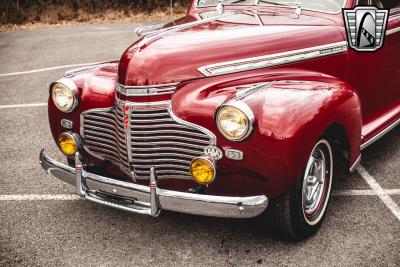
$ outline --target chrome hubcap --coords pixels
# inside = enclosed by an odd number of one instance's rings
[[[326,168],[326,161],[324,153],[321,149],[316,149],[311,156],[308,163],[308,173],[306,174],[306,178],[303,185],[303,208],[306,215],[312,216],[316,211],[320,205],[322,198],[323,198],[326,178],[327,173]]]

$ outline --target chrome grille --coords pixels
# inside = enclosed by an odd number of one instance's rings
[[[169,102],[149,103],[145,104],[139,103],[129,103],[117,102],[115,108],[90,110],[82,114],[81,134],[85,141],[85,149],[93,155],[103,159],[107,159],[120,166],[122,170],[137,179],[149,179],[150,167],[155,167],[159,179],[177,178],[186,179],[191,179],[189,171],[189,165],[194,158],[203,155],[205,147],[216,143],[213,134],[205,129],[177,118],[170,109],[170,102]],[[129,118],[129,123],[124,127],[124,116]]]
[[[112,109],[98,109],[90,110],[82,114],[81,125],[81,134],[84,139],[86,150],[95,156],[112,161],[113,163],[118,165],[126,172],[130,170],[128,159],[128,154],[126,148],[126,142],[125,131],[123,121],[122,111],[119,107]]]

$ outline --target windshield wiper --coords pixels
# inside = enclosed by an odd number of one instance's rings
[[[302,8],[301,3],[297,2],[279,2],[263,0],[256,0],[256,3],[254,4],[258,5],[259,3],[263,3],[275,5],[280,6],[291,7],[295,6],[296,8],[295,13],[299,19],[302,11]]]
[[[248,1],[246,0],[237,0],[229,3],[230,4],[234,4]]]
[[[248,1],[249,0],[236,0],[232,2],[225,3],[225,1],[223,0],[218,0],[218,4],[216,5],[216,9],[219,14],[223,14],[224,10],[224,4],[231,5],[231,4],[235,4]]]

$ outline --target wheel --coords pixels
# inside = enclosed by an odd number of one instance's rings
[[[290,238],[298,240],[304,239],[314,234],[320,227],[326,215],[332,187],[333,161],[333,155],[330,143],[327,139],[321,139],[314,147],[310,155],[306,166],[295,187],[289,192],[280,198],[271,201],[270,211],[266,214],[271,217],[272,223],[277,227],[280,232]]]

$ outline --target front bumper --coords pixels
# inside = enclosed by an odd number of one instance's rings
[[[116,180],[90,173],[84,170],[80,162],[79,153],[77,153],[75,169],[54,160],[45,155],[43,149],[40,154],[40,162],[44,170],[56,178],[72,185],[76,186],[77,194],[83,198],[101,204],[131,212],[154,216],[158,216],[161,210],[166,210],[184,213],[217,217],[240,218],[249,218],[258,216],[267,208],[268,200],[265,195],[246,197],[231,197],[197,194],[166,190],[157,187],[156,170],[151,169],[150,186],[145,186]]]

